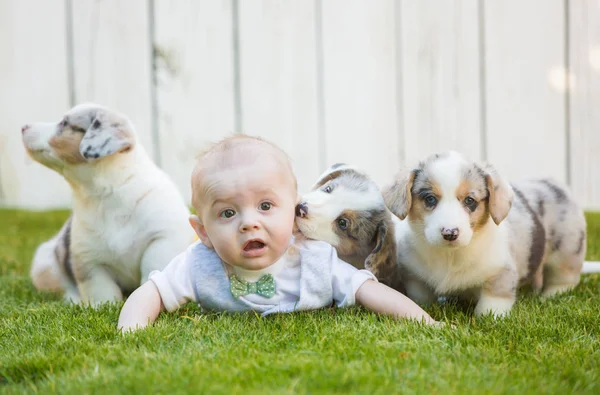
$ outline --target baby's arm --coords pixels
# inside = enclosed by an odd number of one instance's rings
[[[195,299],[194,290],[190,273],[191,263],[187,256],[187,252],[183,252],[172,260],[163,270],[150,273],[149,280],[142,285],[129,296],[121,311],[118,323],[118,328],[124,331],[140,329],[155,321],[159,314],[163,311],[174,311],[184,304]]]
[[[391,315],[397,318],[410,318],[425,322],[429,324],[437,324],[437,322],[431,317],[413,301],[401,293],[381,283],[371,280],[366,280],[358,289],[355,296],[357,302],[369,310],[383,314]]]
[[[151,281],[147,281],[132,293],[126,301],[121,311],[118,322],[118,328],[123,331],[130,331],[143,328],[155,321],[158,316],[165,308],[158,290],[155,284]]]
[[[431,324],[439,324],[414,302],[403,294],[387,286],[378,282],[373,274],[366,270],[359,270],[348,263],[338,258],[336,250],[331,247],[332,273],[333,299],[340,308],[358,303],[368,309],[377,313],[390,315],[396,318],[407,318],[422,321]]]

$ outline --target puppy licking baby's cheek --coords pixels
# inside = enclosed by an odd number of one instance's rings
[[[329,168],[312,187],[311,191],[303,196],[296,208],[296,223],[302,234],[308,238],[324,241],[332,245],[341,259],[360,269],[368,269],[381,281],[397,289],[402,289],[401,279],[397,269],[395,234],[395,224],[391,214],[387,208],[380,190],[376,183],[364,173],[351,166],[340,164],[336,164]]]

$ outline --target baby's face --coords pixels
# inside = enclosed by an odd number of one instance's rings
[[[289,246],[295,217],[296,191],[292,174],[275,160],[260,160],[250,165],[221,169],[205,177],[201,212],[198,213],[211,244],[222,260],[229,264],[250,270],[260,270],[273,264],[281,257]]]

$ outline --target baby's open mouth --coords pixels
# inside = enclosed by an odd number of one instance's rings
[[[265,243],[260,240],[258,240],[254,239],[256,240],[251,240],[246,243],[243,248],[244,251],[249,251],[254,250],[261,249],[265,247]]]

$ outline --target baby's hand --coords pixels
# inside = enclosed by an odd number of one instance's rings
[[[415,319],[431,325],[440,327],[446,324],[434,320],[419,306],[413,301],[401,293],[381,283],[371,280],[367,280],[359,288],[356,294],[356,301],[368,309],[375,312],[391,315],[397,318],[404,318]]]
[[[147,281],[130,295],[126,301],[121,311],[118,322],[118,327],[123,333],[135,331],[143,328],[156,320],[161,311],[164,311],[164,306],[158,290],[152,281]]]

